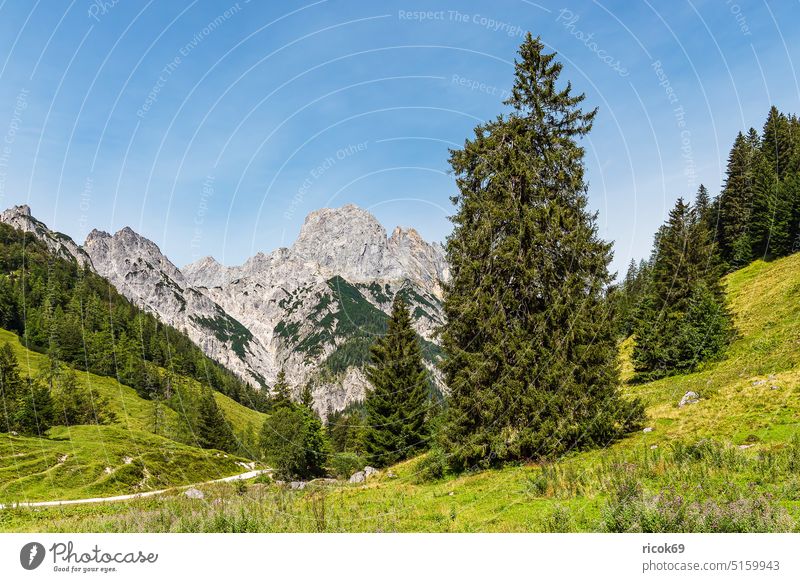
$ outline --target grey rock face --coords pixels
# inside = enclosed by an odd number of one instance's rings
[[[251,333],[203,292],[189,284],[180,270],[163,255],[157,245],[127,227],[112,235],[94,229],[87,238],[84,247],[99,274],[110,281],[121,293],[168,324],[184,332],[208,355],[255,385],[259,385],[259,379],[276,374],[269,352]]]
[[[29,205],[20,205],[7,209],[0,214],[0,221],[22,231],[30,233],[36,238],[44,243],[50,251],[61,257],[74,259],[82,266],[92,266],[89,256],[68,236],[51,230],[43,223],[33,217]]]
[[[322,209],[309,214],[294,245],[268,253],[258,253],[240,266],[227,267],[208,256],[179,270],[153,242],[126,227],[113,235],[94,229],[80,248],[69,237],[53,232],[33,217],[26,205],[3,211],[0,220],[33,234],[55,252],[90,267],[113,284],[119,292],[166,323],[186,333],[206,354],[256,386],[272,385],[280,369],[284,369],[297,397],[305,385],[311,385],[316,410],[323,415],[364,398],[367,381],[362,369],[367,357],[366,345],[383,329],[395,294],[402,293],[412,311],[415,329],[426,344],[426,353],[435,354],[434,331],[443,321],[440,284],[450,278],[442,245],[426,243],[414,229],[395,228],[390,238],[372,214],[351,204],[337,209]],[[432,359],[427,363],[435,383],[442,390],[443,383]]]

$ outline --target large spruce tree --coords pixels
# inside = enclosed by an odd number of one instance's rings
[[[210,388],[204,387],[199,397],[197,405],[197,422],[195,427],[195,437],[197,445],[203,448],[212,448],[230,452],[234,451],[236,447],[236,440],[231,426],[217,403],[213,392]]]
[[[556,455],[574,448],[607,444],[640,421],[641,405],[627,402],[620,396],[616,338],[603,291],[609,283],[610,246],[597,237],[596,215],[588,210],[582,148],[576,141],[590,131],[596,111],[585,112],[579,107],[585,96],[572,94],[572,86],[557,87],[562,67],[553,54],[546,53],[542,42],[528,34],[520,49],[512,92],[507,102],[512,112],[477,127],[462,149],[452,151],[450,160],[460,193],[452,199],[457,208],[446,249],[453,280],[446,287],[444,306],[447,321],[441,335],[445,356],[443,369],[450,392],[447,417],[439,435],[455,469]]]
[[[18,408],[18,400],[23,392],[24,384],[19,372],[18,361],[9,343],[5,342],[0,348],[0,407],[0,432],[10,432],[14,427],[14,418]]]
[[[750,224],[753,201],[753,169],[752,164],[755,152],[755,145],[740,132],[737,136],[729,155],[725,183],[719,199],[720,227],[718,240],[722,257],[731,267],[737,268],[748,264],[752,257],[752,243],[750,233]]]
[[[720,277],[722,270],[712,239],[712,235],[699,210],[678,199],[665,225],[659,230],[653,255],[648,292],[639,307],[635,332],[634,366],[641,379],[650,379],[692,370],[700,363],[716,356],[727,346],[732,336],[731,316],[726,307]]]
[[[430,399],[430,390],[428,373],[424,365],[420,346],[413,328],[409,311],[400,293],[395,296],[386,335],[376,340],[371,349],[371,362],[365,371],[372,387],[367,393],[365,402],[367,426],[364,430],[363,444],[368,460],[376,466],[386,466],[407,458],[427,445],[428,429],[427,425]]]

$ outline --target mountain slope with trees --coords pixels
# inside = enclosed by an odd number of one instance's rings
[[[722,283],[738,335],[722,357],[693,372],[671,376],[644,383],[628,383],[630,375],[623,375],[625,394],[638,397],[646,404],[648,430],[635,432],[605,448],[584,451],[550,462],[520,464],[428,479],[424,470],[426,455],[391,467],[364,486],[342,486],[326,493],[315,488],[292,492],[275,485],[254,483],[243,496],[232,486],[208,487],[206,493],[227,500],[222,509],[196,505],[181,496],[126,502],[95,508],[89,517],[82,508],[27,510],[0,515],[0,529],[7,531],[218,531],[343,532],[513,532],[612,531],[686,532],[800,531],[800,499],[797,494],[800,453],[800,344],[800,293],[800,253],[769,262],[759,260],[724,277]],[[686,391],[695,391],[700,398],[696,404],[678,406]],[[621,356],[623,369],[630,369],[629,342],[624,343]]]

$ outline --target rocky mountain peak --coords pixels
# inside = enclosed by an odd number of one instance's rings
[[[209,287],[216,287],[221,286],[229,281],[232,269],[223,265],[211,256],[206,256],[194,262],[184,266],[181,270],[186,280],[195,285]]]
[[[326,208],[315,211],[308,215],[297,239],[291,249],[293,254],[300,258],[317,264],[323,273],[338,274],[352,281],[362,281],[386,276],[384,256],[387,248],[387,238],[385,229],[371,213],[351,204],[336,209]]]
[[[0,214],[0,221],[15,228],[31,234],[37,239],[45,244],[50,251],[65,258],[74,259],[81,266],[92,266],[88,256],[69,236],[50,230],[45,224],[33,217],[29,206],[24,204],[11,207]]]
[[[85,243],[91,241],[104,239],[111,238],[111,234],[105,231],[100,230],[95,228],[87,235]]]
[[[398,225],[393,231],[389,241],[390,245],[393,242],[398,243],[403,240],[407,240],[415,244],[422,244],[426,243],[416,229],[410,228],[405,229]]]
[[[184,284],[183,274],[177,268],[161,251],[155,243],[137,233],[127,225],[112,236],[102,231],[94,230],[88,235],[83,247],[92,259],[98,273],[114,282],[116,277],[122,273],[115,272],[124,265],[127,270],[131,265],[158,271],[163,273],[177,284]]]
[[[20,217],[24,217],[31,218],[31,208],[26,204],[21,205],[17,205],[10,208],[3,212],[4,222],[5,218]]]

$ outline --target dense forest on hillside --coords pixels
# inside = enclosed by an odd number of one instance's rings
[[[651,257],[637,263],[632,261],[623,280],[610,294],[614,310],[619,337],[635,336],[634,360],[639,379],[648,379],[693,370],[701,363],[719,356],[734,335],[718,281],[721,276],[744,266],[757,259],[772,261],[800,250],[800,122],[796,115],[782,113],[773,105],[760,132],[753,128],[736,136],[729,155],[724,185],[720,193],[712,198],[701,184],[692,205],[679,199],[668,220],[656,233]]]
[[[208,389],[212,388],[251,408],[264,410],[268,405],[267,393],[258,391],[206,356],[187,336],[144,312],[118,293],[109,282],[73,261],[54,256],[43,243],[5,224],[0,224],[0,326],[18,334],[28,348],[48,355],[55,375],[65,363],[71,368],[111,377],[135,389],[140,396],[180,410],[181,415],[192,425],[189,430],[199,435],[201,446],[234,450],[233,436],[222,415],[208,394],[192,399],[191,410],[187,409],[187,398],[177,395],[179,377],[193,378]]]

